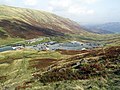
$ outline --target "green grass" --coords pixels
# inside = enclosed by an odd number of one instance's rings
[[[1,38],[5,38],[9,36],[5,30],[1,27],[0,28],[0,36]]]
[[[0,27],[0,32],[2,32],[7,33],[2,29],[4,28]]]
[[[17,86],[22,85],[23,82],[28,81],[32,78],[32,73],[36,70],[33,68],[29,68],[29,61],[37,59],[46,58],[60,59],[63,58],[67,57],[66,55],[62,55],[58,52],[43,51],[39,52],[35,50],[33,50],[25,49],[25,50],[9,51],[0,53],[0,88],[2,88],[3,89],[6,85],[6,87],[10,87],[10,90],[12,90]],[[4,77],[5,75],[5,79]]]
[[[36,45],[42,43],[52,41],[48,38],[50,37],[40,37],[38,38],[43,38],[43,40],[37,41],[33,43],[29,43],[29,44],[26,42],[24,42],[24,44],[29,46]]]
[[[23,41],[25,39],[17,38],[11,38],[1,39],[0,37],[0,46],[10,45],[20,41]]]

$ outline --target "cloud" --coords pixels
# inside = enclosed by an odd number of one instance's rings
[[[79,14],[77,15],[82,14],[93,14],[96,12],[94,10],[87,7],[87,5],[83,5],[85,6],[81,5],[84,3],[87,4],[94,3],[98,0],[73,0],[75,1],[71,0],[60,0],[59,2],[56,0],[51,0],[50,2],[49,0],[50,9],[54,12],[63,12],[61,13],[65,12],[63,13],[75,14]]]
[[[53,7],[49,6],[47,9],[48,10],[46,11],[53,12]]]
[[[11,5],[15,3],[15,0],[1,0],[0,3],[3,4]]]
[[[74,5],[76,6],[70,6],[68,9],[68,13],[75,14],[93,14],[94,12],[94,10],[86,8],[87,7],[81,7],[78,5]]]
[[[71,5],[71,0],[62,0],[58,1],[56,0],[52,0],[48,3],[52,6],[55,7],[63,7],[61,8],[65,7],[69,7],[67,6]]]
[[[4,0],[4,1],[9,3],[13,1],[14,0]]]
[[[87,14],[94,14],[96,12],[93,10],[89,10],[88,9]]]
[[[97,2],[99,0],[80,0],[80,1],[85,3],[90,4]]]
[[[24,0],[24,4],[30,6],[35,6],[37,4],[38,0]]]

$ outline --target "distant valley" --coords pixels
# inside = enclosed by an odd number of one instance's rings
[[[93,24],[83,25],[84,29],[86,29],[88,31],[100,34],[109,34],[120,33],[120,22],[109,22],[111,23],[99,24]]]

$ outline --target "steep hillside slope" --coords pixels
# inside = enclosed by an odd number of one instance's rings
[[[68,19],[57,16],[57,15],[42,11],[28,9],[13,7],[8,6],[0,5],[0,26],[4,31],[7,36],[14,37],[31,38],[36,37],[42,35],[42,36],[47,35],[53,36],[54,35],[64,35],[64,33],[71,33],[69,34],[78,33],[88,33],[87,31],[83,30],[80,26],[80,25],[75,22]]]

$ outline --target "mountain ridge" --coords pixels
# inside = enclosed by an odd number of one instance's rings
[[[81,34],[90,33],[86,31],[77,23],[76,22],[66,18],[61,17],[51,13],[47,12],[41,11],[30,9],[21,8],[8,6],[0,5],[0,27],[1,27],[7,31],[8,35],[10,32],[10,36],[9,34],[8,36],[12,37],[14,32],[15,32],[15,28],[19,28],[19,30],[23,30],[23,27],[25,31],[26,26],[24,26],[24,25],[29,24],[27,25],[43,29],[39,33],[39,35],[33,34],[33,36],[35,36],[35,37],[40,35],[45,36],[43,35],[48,35],[53,36],[54,31],[56,33],[60,33],[56,35],[71,34],[79,34],[83,33]],[[49,29],[51,31],[52,35],[46,33],[44,29]],[[32,37],[30,37],[25,35],[21,38],[34,38]],[[9,23],[2,22],[4,21],[7,20]],[[32,30],[28,30],[28,32],[32,32]],[[18,33],[23,35],[25,33]],[[22,36],[21,35],[18,35],[18,37],[20,37]],[[5,27],[3,24],[1,23],[5,23]],[[16,24],[20,27],[18,27],[14,24]],[[32,33],[29,33],[29,35],[31,34],[32,36]],[[24,24],[23,26],[22,24],[23,22]],[[6,27],[7,24],[7,29]],[[36,33],[38,33],[37,31]],[[41,33],[43,34],[40,34]]]

